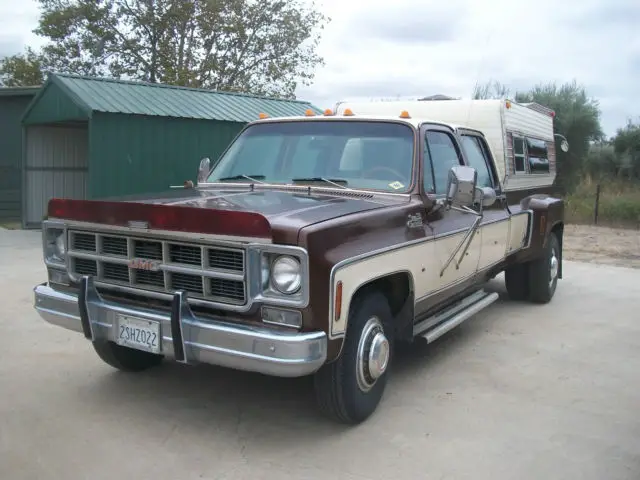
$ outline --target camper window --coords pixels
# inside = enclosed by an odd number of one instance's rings
[[[530,173],[535,174],[539,173],[544,174],[549,173],[549,162],[547,145],[545,141],[528,138],[526,139],[527,145],[527,154]]]
[[[514,171],[517,173],[527,173],[526,163],[525,142],[523,137],[515,136],[514,134],[513,139],[514,167]]]

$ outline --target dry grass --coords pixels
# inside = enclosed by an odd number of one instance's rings
[[[640,184],[620,181],[603,181],[601,187],[599,206],[598,225],[622,228],[640,229]],[[597,182],[586,177],[574,193],[566,198],[566,217],[567,223],[576,224],[594,224],[594,216]]]
[[[17,230],[22,228],[21,222],[17,221],[0,221],[0,228],[3,228],[9,230]]]

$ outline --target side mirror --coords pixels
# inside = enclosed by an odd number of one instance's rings
[[[473,206],[476,194],[477,174],[476,170],[472,167],[459,165],[451,168],[449,172],[446,199],[447,204],[456,207],[469,207]]]
[[[557,133],[553,135],[561,139],[560,148],[565,153],[569,151],[569,144],[567,140],[563,135]]]
[[[493,205],[497,200],[497,196],[496,192],[493,188],[489,187],[478,187],[476,191],[480,193],[480,197],[478,200],[482,207],[483,208],[489,207]]]
[[[210,170],[210,160],[207,156],[200,161],[197,178],[197,182],[200,183],[204,182],[206,180]]]

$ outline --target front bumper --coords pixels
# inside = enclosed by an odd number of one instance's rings
[[[107,340],[116,341],[116,315],[127,315],[137,318],[160,322],[161,354],[173,356],[175,360],[184,363],[204,363],[283,377],[296,377],[310,374],[321,368],[327,357],[327,338],[325,332],[297,333],[282,333],[262,328],[227,323],[195,317],[188,304],[185,293],[179,292],[174,295],[171,312],[128,306],[104,300],[96,289],[92,277],[84,277],[78,295],[58,291],[44,283],[34,288],[36,310],[45,321],[84,334],[87,339],[92,341]]]

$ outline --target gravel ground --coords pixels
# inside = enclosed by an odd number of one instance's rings
[[[569,225],[565,227],[565,240],[564,251],[565,259],[578,261],[636,268],[640,268],[640,230],[617,229],[605,227],[578,225]]]

